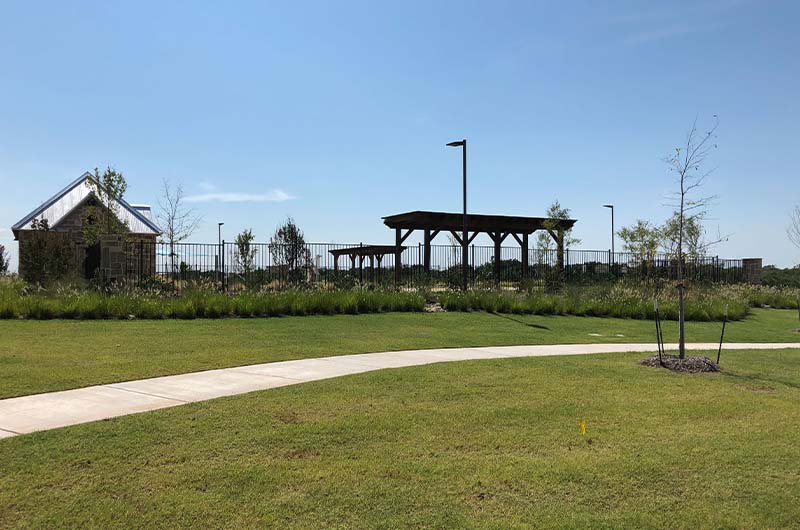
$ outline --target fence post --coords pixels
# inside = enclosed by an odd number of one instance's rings
[[[139,242],[139,279],[137,282],[137,288],[139,285],[138,281],[141,281],[141,278],[143,266],[143,245],[144,241],[140,239]]]
[[[474,243],[471,247],[471,265],[468,264],[467,270],[469,271],[470,277],[470,284],[474,284],[476,282],[475,269],[476,271],[475,251],[475,247]]]
[[[223,240],[221,244],[220,255],[220,262],[221,264],[220,271],[221,289],[223,293],[226,292],[226,288],[225,283],[226,280],[225,275],[225,241]]]

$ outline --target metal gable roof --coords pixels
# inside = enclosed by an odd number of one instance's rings
[[[31,229],[31,224],[34,219],[39,218],[47,219],[50,226],[54,227],[65,217],[77,207],[81,205],[93,192],[84,184],[87,179],[93,178],[92,173],[86,172],[57,193],[18,222],[11,229],[15,233],[20,230]],[[117,201],[121,208],[118,212],[119,221],[126,222],[131,233],[144,234],[161,234],[160,229],[144,212],[130,205],[124,200]]]

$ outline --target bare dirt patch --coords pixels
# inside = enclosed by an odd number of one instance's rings
[[[704,356],[688,356],[682,359],[675,355],[662,355],[660,360],[658,355],[654,355],[641,360],[640,364],[652,367],[661,367],[680,372],[690,373],[719,372],[720,370],[719,366],[710,359]]]

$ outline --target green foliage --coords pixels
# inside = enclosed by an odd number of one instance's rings
[[[257,248],[253,246],[254,236],[251,229],[246,229],[237,235],[235,239],[236,249],[236,267],[237,271],[247,277],[253,271],[255,259],[257,252]]]
[[[563,220],[570,219],[571,209],[562,207],[559,201],[555,200],[548,208],[546,213],[547,221],[543,224],[547,230],[555,230],[556,226],[552,220]],[[551,250],[555,249],[555,243],[552,238],[546,231],[540,231],[537,237],[537,248],[540,250]],[[580,244],[581,240],[573,236],[573,230],[570,228],[564,232],[564,247],[569,248],[575,245]]]
[[[4,246],[0,244],[0,276],[7,274],[9,266],[9,261],[8,254]]]
[[[793,268],[781,269],[774,266],[765,266],[763,269],[763,275],[762,280],[765,285],[779,287],[789,287],[800,288],[800,266],[798,266]]]
[[[119,213],[120,203],[127,188],[127,184],[123,174],[108,166],[102,174],[95,168],[93,177],[86,180],[86,185],[94,196],[94,200],[89,202],[84,209],[82,224],[82,231],[84,239],[87,245],[94,245],[101,236],[128,233],[128,227],[119,220]]]
[[[279,226],[271,237],[269,244],[269,250],[274,264],[279,267],[281,277],[291,282],[296,283],[304,281],[304,270],[311,265],[311,258],[310,253],[306,247],[306,242],[303,233],[292,218],[288,216],[284,223]]]
[[[674,212],[672,216],[668,219],[660,229],[661,242],[666,253],[674,257],[678,256],[679,247],[679,242],[682,241],[682,254],[685,258],[692,259],[702,257],[705,253],[705,248],[704,239],[705,230],[702,224],[703,216],[699,214],[685,217],[683,223],[683,235],[680,234],[681,230],[680,216],[680,212]]]
[[[634,225],[620,229],[616,234],[622,239],[624,250],[631,253],[636,254],[639,259],[644,260],[650,258],[655,255],[662,241],[663,235],[659,227],[646,220],[638,219]]]
[[[133,292],[106,293],[69,288],[28,292],[21,280],[3,279],[0,283],[0,318],[50,319],[54,318],[77,319],[124,319],[131,318],[154,319],[183,319],[237,317],[264,317],[422,311],[425,304],[425,297],[418,293],[355,290],[347,291],[307,291],[293,290],[260,293],[246,292],[235,295],[226,295],[210,289],[189,289],[177,296],[165,296],[158,293],[137,291]]]
[[[72,244],[67,234],[58,232],[50,231],[47,219],[34,219],[32,223],[33,230],[22,237],[19,244],[20,248],[20,259],[19,268],[23,278],[32,284],[41,285],[48,285],[61,280],[69,275],[73,258],[73,251]]]
[[[678,318],[676,289],[671,286],[655,287],[644,284],[620,282],[586,286],[564,286],[552,291],[533,289],[529,292],[497,290],[448,291],[442,292],[366,290],[323,290],[247,291],[237,294],[223,294],[212,287],[192,286],[177,294],[159,290],[127,290],[116,292],[85,290],[72,285],[55,285],[48,289],[30,289],[19,278],[0,278],[0,318],[55,319],[119,319],[136,318],[151,319],[238,318],[424,311],[426,300],[440,303],[447,311],[481,311],[512,314],[567,315],[640,319],[653,319],[653,300],[658,300],[662,318],[673,320]],[[729,320],[738,320],[748,315],[751,307],[797,308],[800,289],[747,285],[696,285],[687,290],[687,321],[720,321],[724,316],[727,305]]]
[[[654,315],[653,300],[658,299],[661,317],[672,321],[678,318],[677,290],[672,288],[655,289],[644,285],[619,282],[610,284],[586,286],[566,286],[554,292],[533,291],[527,294],[503,291],[486,291],[450,292],[438,294],[438,298],[443,307],[449,311],[484,311],[500,313],[610,317],[640,319],[652,319]],[[687,291],[686,319],[693,321],[718,321],[724,318],[727,307],[729,320],[739,320],[747,315],[751,307],[766,306],[783,309],[796,308],[799,291],[747,285],[722,286],[696,286]]]

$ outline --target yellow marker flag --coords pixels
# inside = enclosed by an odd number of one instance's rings
[[[585,420],[581,420],[580,425],[580,430],[582,435],[585,435],[586,433],[586,422]]]

